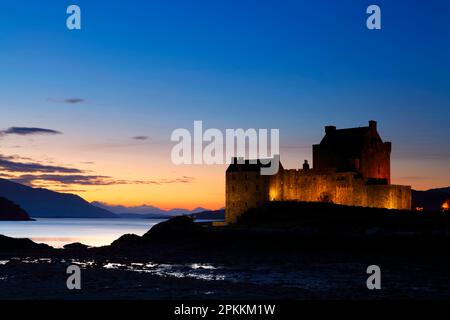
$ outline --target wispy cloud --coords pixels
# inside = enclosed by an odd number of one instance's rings
[[[54,173],[83,173],[80,169],[66,167],[64,166],[60,166],[46,165],[34,162],[25,162],[13,161],[19,158],[12,156],[4,156],[0,155],[0,169],[9,172],[14,172],[31,173],[35,172]]]
[[[109,181],[110,177],[93,175],[69,175],[47,174],[25,174],[27,175],[22,175],[13,179],[16,182],[28,185],[34,185],[34,182],[41,181],[51,182],[56,183],[62,185],[107,185],[114,184],[113,181]]]
[[[115,179],[109,176],[95,175],[71,175],[49,174],[25,174],[11,179],[16,182],[31,186],[34,186],[40,182],[49,182],[55,184],[60,187],[67,185],[94,186],[119,185],[132,184],[159,185],[175,183],[189,183],[194,181],[195,179],[191,177],[184,177],[172,179],[148,180],[131,180]]]
[[[80,163],[82,164],[91,165],[92,165],[96,163],[92,161],[84,161]]]
[[[62,188],[52,188],[52,192],[53,191],[61,193],[83,193],[88,191],[89,190],[82,189],[76,188],[78,189],[70,188],[60,187]]]
[[[190,183],[194,181],[196,179],[193,177],[185,176],[181,176],[183,177],[172,179],[164,179],[160,180],[158,184],[164,184],[181,183]]]
[[[132,138],[132,139],[137,140],[147,140],[150,138],[147,136],[135,136],[133,137]]]
[[[144,180],[118,179],[110,176],[91,174],[87,171],[76,168],[59,165],[52,165],[40,163],[30,158],[23,157],[16,155],[5,156],[0,154],[0,172],[0,177],[6,178],[16,182],[35,187],[44,187],[53,189],[58,188],[64,188],[78,186],[99,186],[122,185],[160,185],[181,183],[183,184],[195,182],[195,177],[184,176],[173,178],[165,178]]]
[[[73,104],[77,104],[86,102],[86,100],[82,98],[74,98],[58,99],[54,99],[50,98],[52,99],[48,99],[49,101],[59,103]]]
[[[50,129],[33,127],[11,127],[7,129],[0,131],[0,135],[31,135],[46,134],[50,135],[63,134],[59,131],[54,130]]]
[[[85,99],[79,98],[69,98],[64,100],[65,103],[74,104],[81,103],[85,102]]]

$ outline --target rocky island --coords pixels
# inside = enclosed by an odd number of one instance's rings
[[[19,206],[11,201],[3,197],[0,197],[0,221],[26,221],[33,220],[29,217],[28,213]]]

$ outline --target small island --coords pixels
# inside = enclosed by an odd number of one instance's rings
[[[3,197],[0,197],[0,221],[31,221],[34,219],[31,219],[26,211],[24,210],[18,205],[11,201]]]

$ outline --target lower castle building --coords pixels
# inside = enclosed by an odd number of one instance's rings
[[[242,163],[234,159],[226,171],[226,223],[235,223],[239,215],[251,208],[256,208],[262,206],[269,201],[289,201],[330,202],[342,205],[411,210],[411,186],[391,185],[390,164],[391,142],[383,142],[377,131],[377,125],[376,121],[370,121],[369,126],[345,129],[337,129],[333,126],[325,126],[325,135],[320,144],[313,145],[313,167],[311,169],[306,159],[302,169],[284,169],[280,162],[278,174],[272,175],[261,175],[260,171],[262,166],[261,162],[251,163],[247,160]]]

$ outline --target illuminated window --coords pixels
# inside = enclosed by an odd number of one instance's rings
[[[447,200],[442,204],[441,209],[442,207],[442,211],[447,212],[449,211],[450,207],[450,200]]]

